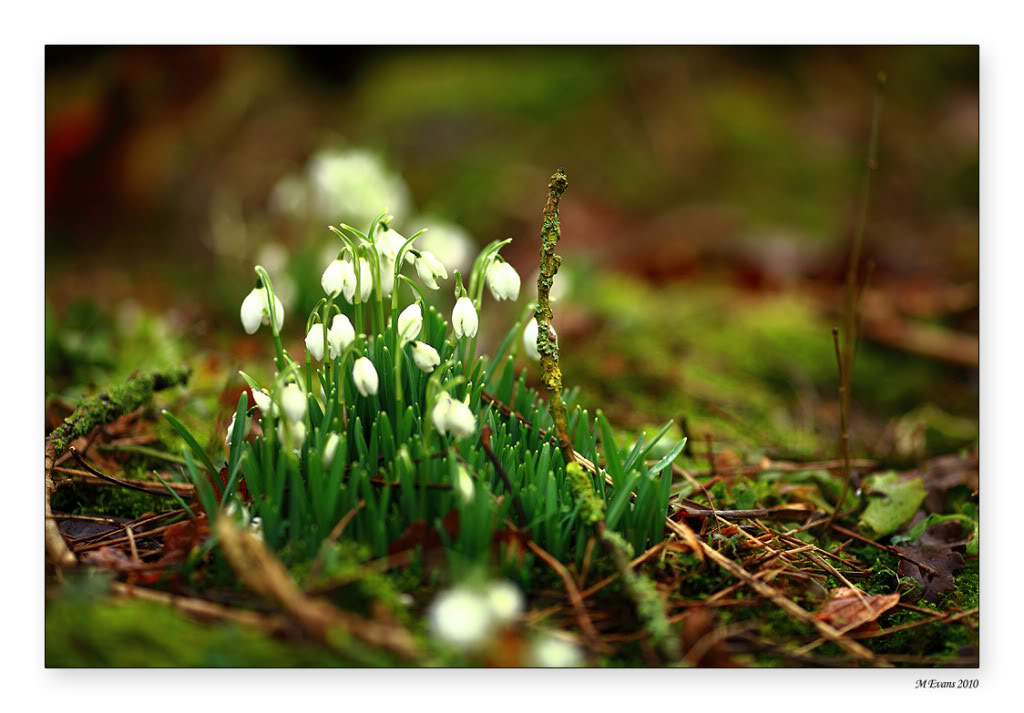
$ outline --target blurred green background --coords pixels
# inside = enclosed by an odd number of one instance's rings
[[[541,211],[550,173],[563,166],[571,181],[562,212],[563,293],[554,309],[569,383],[581,385],[587,405],[602,407],[629,432],[672,418],[698,443],[710,433],[716,448],[752,462],[763,456],[812,458],[833,456],[838,417],[830,326],[839,324],[845,272],[859,204],[878,70],[888,75],[863,258],[874,265],[862,304],[863,337],[854,374],[854,450],[900,463],[977,444],[978,216],[978,47],[49,47],[46,71],[46,197],[47,393],[65,399],[141,367],[201,358],[212,382],[270,352],[266,339],[243,335],[237,308],[253,282],[252,264],[266,264],[286,300],[286,342],[298,350],[306,312],[320,296],[319,276],[337,242],[325,226],[343,221],[362,227],[379,208],[389,208],[405,235],[429,224],[432,249],[451,267],[467,264],[478,247],[496,238],[514,238],[504,253],[524,278],[518,306],[485,302],[481,337],[494,346],[533,295]],[[438,296],[450,301],[451,281]]]

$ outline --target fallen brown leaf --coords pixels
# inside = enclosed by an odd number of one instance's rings
[[[817,619],[827,622],[837,628],[855,628],[876,620],[881,614],[895,606],[900,600],[900,594],[874,595],[867,594],[848,587],[839,587],[832,590],[830,598],[816,615]]]
[[[900,560],[897,570],[900,576],[913,578],[924,587],[924,592],[919,596],[929,602],[938,602],[941,597],[953,590],[955,583],[954,573],[966,566],[964,558],[958,553],[946,548],[934,548],[898,547],[893,548],[900,554],[908,556],[934,569],[936,573],[923,572],[918,565],[904,559]]]

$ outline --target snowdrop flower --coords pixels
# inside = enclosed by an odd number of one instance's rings
[[[252,517],[249,523],[249,532],[261,540],[263,539],[263,519],[257,515],[256,517]]]
[[[359,280],[360,302],[366,302],[371,294],[373,287],[373,278],[372,271],[368,262],[365,258],[359,258],[360,271]],[[352,304],[355,292],[355,274],[354,269],[352,273],[353,277],[350,285],[346,285],[345,294],[346,300]]]
[[[261,324],[269,324],[270,320],[267,305],[267,293],[265,289],[257,287],[253,289],[242,302],[240,313],[241,321],[247,334],[254,334]],[[280,299],[275,294],[274,299],[274,329],[279,332],[283,324],[284,314],[284,309]]]
[[[378,389],[378,375],[372,362],[367,357],[361,357],[355,362],[352,373],[356,388],[362,396],[366,397],[377,394]]]
[[[324,351],[324,328],[322,323],[313,323],[305,338],[305,346],[314,360],[323,361]]]
[[[536,317],[533,317],[524,329],[523,338],[524,345],[527,355],[531,358],[537,361],[541,360],[537,342],[539,333],[539,329]],[[549,325],[549,336],[557,342],[557,335],[553,327]]]
[[[264,413],[270,412],[272,408],[272,401],[270,396],[265,389],[256,389],[251,392],[257,407]]]
[[[355,337],[354,327],[348,317],[339,313],[332,320],[328,333],[328,341],[330,349],[330,358],[335,358],[354,341]]]
[[[339,259],[335,259],[329,263],[322,276],[321,283],[323,289],[326,294],[336,296],[348,291],[349,286],[351,286],[351,293],[354,293],[355,275],[351,262]]]
[[[377,248],[381,258],[389,260],[393,265],[396,260],[398,255],[406,240],[406,238],[394,230],[390,228],[377,236]]]
[[[442,435],[446,433],[447,429],[447,416],[452,400],[450,396],[447,392],[441,392],[438,397],[432,410],[431,415],[432,422],[434,426]]]
[[[452,318],[453,328],[456,338],[466,337],[471,338],[476,336],[478,329],[478,316],[472,301],[469,297],[463,296],[458,299],[452,313]]]
[[[497,621],[504,624],[514,621],[524,609],[524,598],[518,587],[507,581],[499,581],[491,584],[488,588],[486,594],[492,615]]]
[[[518,299],[521,281],[517,272],[508,262],[500,261],[491,263],[486,272],[486,281],[493,297],[496,301],[509,300],[514,301]]]
[[[281,406],[288,420],[294,422],[298,422],[302,421],[306,411],[307,405],[307,401],[306,397],[296,384],[290,383],[283,388],[281,395]]]
[[[416,339],[420,334],[423,322],[422,311],[418,303],[413,303],[407,307],[400,313],[397,323],[397,328],[401,342],[405,343]]]
[[[431,373],[440,363],[440,357],[438,353],[432,346],[420,341],[416,341],[412,347],[412,358],[417,367],[421,370],[427,373]]]
[[[330,466],[334,458],[340,438],[338,433],[331,433],[328,437],[324,447],[323,456],[324,467]]]
[[[470,502],[473,498],[475,490],[474,483],[466,468],[460,465],[457,472],[456,490],[464,502]]]
[[[541,667],[560,668],[574,667],[582,665],[582,658],[579,648],[573,644],[550,635],[545,635],[534,643],[531,653],[531,658],[533,665]]]
[[[236,421],[236,414],[233,413],[229,424],[227,428],[225,439],[225,445],[230,447],[232,444],[231,439],[234,429]],[[244,439],[247,435],[251,426],[250,418],[246,417],[242,427],[242,438]]]
[[[431,289],[435,290],[439,289],[436,279],[438,277],[444,279],[448,278],[447,272],[443,264],[439,261],[428,251],[422,251],[420,256],[415,262],[415,266],[417,273],[424,285]]]
[[[277,429],[279,440],[285,441],[285,428],[287,427],[288,431],[291,435],[292,441],[296,450],[301,446],[305,439],[306,435],[306,429],[304,421],[298,420],[299,421],[287,422],[283,420],[278,423]]]
[[[346,221],[357,224],[368,223],[381,208],[386,206],[397,215],[405,215],[409,202],[409,190],[402,178],[391,172],[379,156],[364,149],[340,149],[331,148],[318,151],[311,159],[308,165],[308,174],[311,193],[311,206],[318,216],[328,220],[342,216]]]
[[[465,649],[474,648],[486,642],[492,630],[492,616],[486,598],[466,589],[456,588],[440,595],[431,606],[428,616],[431,630],[438,638],[455,647]]]
[[[448,407],[445,422],[447,431],[459,438],[463,438],[473,434],[476,429],[476,420],[475,416],[470,409],[467,403],[452,399]],[[468,394],[466,400],[468,403]]]
[[[392,294],[394,287],[395,279],[394,262],[389,260],[385,257],[381,255],[380,262],[380,288],[382,297],[387,297]]]

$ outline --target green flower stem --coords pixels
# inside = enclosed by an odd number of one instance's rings
[[[284,368],[285,361],[283,349],[275,316],[275,296],[269,275],[264,267],[257,265],[254,269],[263,283],[267,297],[267,304],[268,314],[276,351],[276,363],[279,370]]]

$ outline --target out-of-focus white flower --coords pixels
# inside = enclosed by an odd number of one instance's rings
[[[356,388],[362,396],[367,397],[376,394],[378,390],[378,375],[372,362],[367,357],[361,357],[355,363],[353,369],[353,378]]]
[[[263,288],[254,288],[243,300],[240,311],[241,322],[247,334],[254,334],[261,324],[270,324],[270,319],[267,304],[267,291]],[[284,317],[284,309],[280,299],[275,295],[274,299],[275,325],[276,330],[280,331]]]
[[[424,233],[416,242],[420,249],[429,251],[445,265],[459,270],[464,273],[469,270],[476,255],[476,245],[465,230],[458,225],[429,216],[422,216],[409,221],[409,225],[426,228],[428,232]],[[412,262],[408,253],[406,260]]]
[[[292,421],[280,420],[277,429],[279,439],[284,443],[286,430],[291,435],[293,446],[297,449],[301,446],[305,439],[306,435],[306,429],[304,421]]]
[[[448,433],[449,432],[458,438],[463,438],[473,434],[476,429],[476,418],[467,403],[452,399],[448,408],[445,422]]]
[[[278,242],[270,242],[263,245],[258,252],[256,258],[256,263],[264,266],[269,273],[276,273],[284,271],[287,266],[289,258],[289,254],[286,248]],[[279,289],[275,284],[275,292]]]
[[[475,648],[486,642],[492,632],[493,624],[492,616],[486,598],[472,591],[462,588],[455,588],[439,595],[430,608],[428,615],[431,629],[435,636],[453,646],[463,649]]]
[[[280,399],[282,408],[289,421],[296,422],[302,421],[306,411],[307,405],[307,400],[301,389],[295,383],[290,383],[283,388]]]
[[[347,316],[340,314],[334,316],[328,331],[328,341],[330,349],[330,358],[334,359],[345,349],[350,345],[355,338],[355,333],[354,328]]]
[[[257,515],[256,517],[252,517],[249,523],[249,532],[261,540],[263,539],[263,519]]]
[[[472,301],[469,297],[463,296],[458,299],[454,307],[452,315],[452,320],[453,328],[456,338],[468,337],[469,338],[476,336],[478,329],[478,316]]]
[[[342,220],[356,225],[368,223],[383,206],[396,215],[405,215],[408,207],[409,193],[404,181],[400,177],[388,170],[383,162],[377,155],[362,149],[337,150],[329,149],[318,152],[309,162],[309,175],[313,196],[313,206],[319,216],[327,220]]]
[[[323,453],[323,458],[324,466],[326,467],[330,466],[334,458],[340,438],[338,433],[331,433],[326,440]]]
[[[351,293],[354,294],[355,274],[351,262],[339,259],[335,259],[330,262],[322,275],[321,284],[325,294],[337,296],[346,291],[347,287],[351,285]]]
[[[400,339],[400,343],[406,343],[416,339],[420,334],[423,322],[422,311],[418,303],[413,303],[404,309],[400,314],[397,321],[397,328]]]
[[[449,408],[452,402],[450,395],[446,392],[441,392],[438,396],[434,406],[431,412],[431,419],[434,426],[443,436],[447,431],[447,416]]]
[[[531,649],[530,656],[532,665],[540,667],[558,668],[579,667],[582,663],[582,655],[578,647],[571,643],[551,635],[543,635],[535,641]]]
[[[456,488],[459,495],[465,502],[470,502],[473,498],[475,490],[474,482],[465,467],[458,465]]]
[[[420,257],[415,260],[415,267],[418,275],[425,286],[431,289],[435,290],[439,289],[436,278],[447,279],[448,277],[447,271],[442,263],[435,258],[429,251],[422,251]]]
[[[236,414],[233,413],[225,435],[225,444],[230,447],[233,444],[231,440],[236,421]],[[246,416],[242,428],[242,433],[241,435],[243,439],[247,436],[251,426],[251,420]]]
[[[297,216],[306,211],[308,202],[308,195],[307,183],[303,177],[293,174],[289,174],[279,179],[272,189],[268,201],[271,214],[293,217]],[[266,261],[260,260],[261,264],[268,266]]]
[[[533,359],[539,361],[541,360],[541,355],[539,351],[537,342],[540,330],[535,316],[527,324],[524,330],[523,337],[524,347],[528,356]],[[553,326],[549,325],[549,337],[557,342],[557,335]]]
[[[437,351],[431,346],[421,341],[416,341],[412,347],[412,357],[414,362],[419,369],[427,373],[431,373],[440,363],[440,357]]]
[[[521,281],[517,272],[508,262],[500,261],[491,263],[486,272],[486,280],[491,293],[495,300],[499,301],[506,300],[514,301],[518,299]]]
[[[493,616],[498,622],[505,624],[513,621],[520,615],[524,608],[524,598],[518,587],[505,580],[492,583],[487,589],[486,596]]]
[[[311,326],[305,338],[305,345],[311,356],[318,361],[322,361],[324,354],[324,324],[317,322]]]

